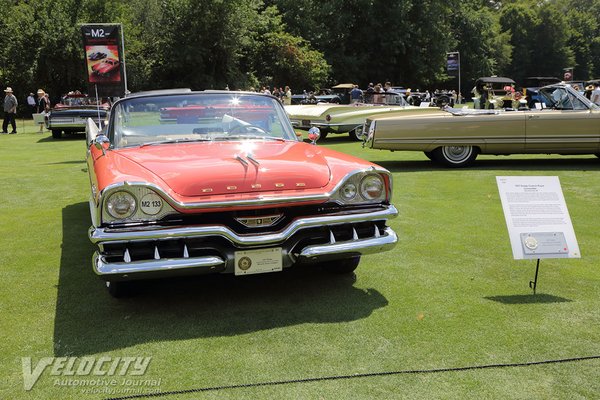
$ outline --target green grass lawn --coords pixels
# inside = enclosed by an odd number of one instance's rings
[[[137,388],[142,393],[156,389],[166,392],[210,387],[346,375],[532,362],[600,355],[600,160],[592,156],[480,156],[472,168],[455,170],[436,167],[420,153],[367,150],[343,136],[331,135],[321,145],[377,162],[394,173],[394,200],[401,215],[390,223],[401,239],[393,251],[365,257],[354,277],[333,276],[315,269],[291,270],[276,274],[249,277],[215,276],[152,282],[139,286],[137,296],[121,300],[112,299],[90,267],[93,247],[89,241],[88,180],[83,136],[56,140],[19,121],[19,135],[0,135],[0,311],[0,399],[79,399],[117,397],[134,393],[122,391],[133,386],[116,385],[114,394],[85,394],[82,387],[60,385],[65,376],[53,376],[49,367],[30,391],[24,391],[21,357],[32,357],[34,364],[42,357],[153,357],[144,377],[126,377],[161,380],[159,386]],[[600,359],[575,362],[449,372],[400,374],[228,389],[157,397],[168,399],[587,399],[600,397]],[[542,260],[537,295],[533,297],[527,283],[534,278],[535,261],[513,261],[495,178],[499,175],[552,175],[560,178],[583,258]]]

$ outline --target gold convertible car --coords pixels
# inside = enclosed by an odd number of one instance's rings
[[[462,167],[471,164],[479,154],[490,154],[499,155],[533,153],[580,154],[594,154],[600,158],[600,108],[570,86],[561,83],[540,88],[539,92],[541,101],[532,109],[520,110],[507,109],[493,110],[458,109],[448,108],[432,113],[417,115],[376,115],[368,118],[363,128],[367,132],[364,146],[368,148],[396,151],[423,151],[427,157],[434,161],[450,167]]]

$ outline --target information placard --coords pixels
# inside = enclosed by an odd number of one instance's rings
[[[579,248],[558,177],[554,176],[498,176],[496,178],[512,249],[514,259],[569,258],[580,258]]]

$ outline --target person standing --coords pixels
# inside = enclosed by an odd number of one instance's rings
[[[44,90],[42,89],[38,89],[37,93],[38,97],[37,104],[37,113],[44,113],[49,111],[49,102],[47,98],[47,96]]]
[[[11,123],[12,129],[11,134],[17,134],[16,121],[16,113],[18,102],[14,95],[11,87],[7,87],[4,91],[5,93],[4,108],[5,116],[3,124],[3,128],[2,133],[7,133],[8,124]]]
[[[36,106],[36,101],[35,97],[33,93],[29,93],[28,97],[27,98],[27,102],[29,109],[32,114],[36,112],[37,104]]]
[[[38,114],[44,114],[48,112],[50,108],[50,104],[47,96],[48,96],[43,89],[38,89],[37,94],[38,95],[37,104],[36,110]],[[39,132],[42,133],[44,128],[44,124],[43,122],[39,124],[40,126]]]
[[[362,90],[360,89],[359,89],[358,85],[354,85],[352,90],[350,91],[351,103],[354,104],[358,103],[361,101],[363,94]]]
[[[594,90],[591,92],[591,96],[590,100],[597,105],[600,105],[600,83],[596,83],[595,86]]]
[[[286,105],[291,105],[292,96],[292,92],[289,86],[285,86],[285,88],[283,100],[283,104]]]
[[[365,102],[368,103],[373,103],[373,99],[374,87],[373,83],[369,83],[367,88],[366,91]]]

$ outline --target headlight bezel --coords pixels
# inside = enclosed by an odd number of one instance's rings
[[[101,207],[101,223],[113,224],[153,222],[161,219],[168,215],[175,214],[179,214],[169,203],[161,193],[147,186],[141,185],[120,185],[107,189],[100,195]],[[135,209],[123,217],[113,213],[109,209],[109,205],[112,198],[119,193],[126,193],[135,199]],[[143,199],[150,199],[155,202],[160,202],[160,204],[155,203],[151,203],[149,207],[143,207],[142,204]]]
[[[351,205],[374,204],[389,203],[391,200],[391,191],[392,179],[389,171],[370,168],[370,169],[352,173],[345,177],[337,187],[332,196],[332,200],[342,205]],[[371,196],[364,193],[363,186],[367,184],[371,179],[376,179],[381,184],[381,190],[379,196]],[[356,194],[350,197],[344,196],[346,189],[351,185],[356,188]]]

